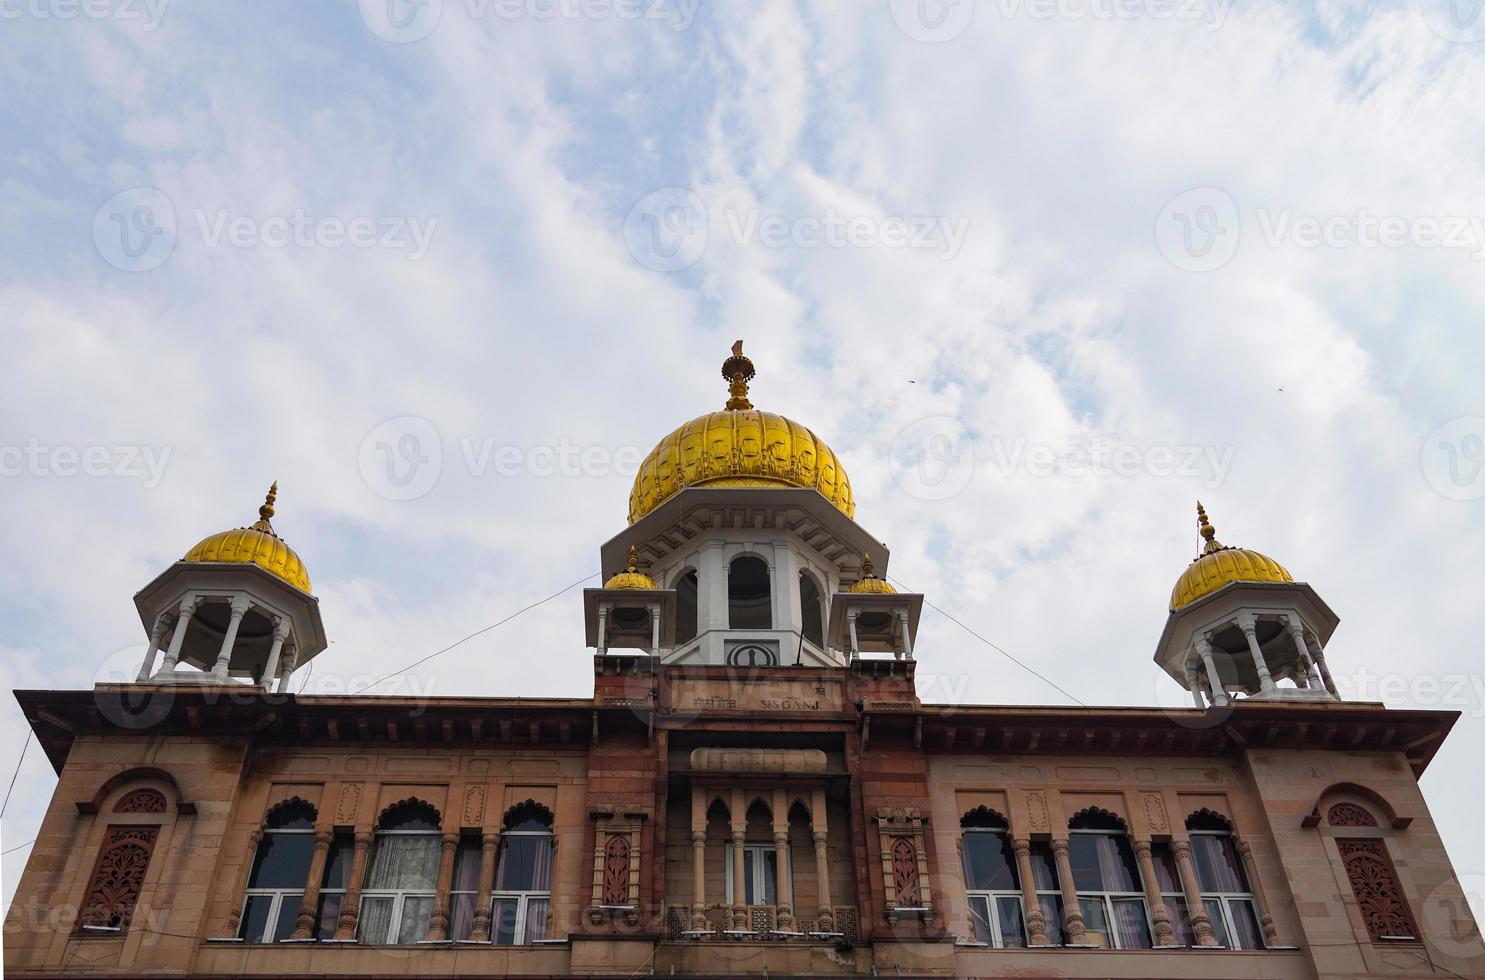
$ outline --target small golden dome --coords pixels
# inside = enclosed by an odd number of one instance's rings
[[[650,576],[637,570],[637,547],[632,545],[629,551],[627,569],[617,573],[608,579],[604,586],[605,589],[637,590],[654,590],[659,588]]]
[[[1293,583],[1291,575],[1282,565],[1261,553],[1247,549],[1224,546],[1215,539],[1215,529],[1209,522],[1203,505],[1198,500],[1197,509],[1201,536],[1205,541],[1202,552],[1181,575],[1172,592],[1170,606],[1172,611],[1185,607],[1233,582],[1256,582]]]
[[[306,567],[296,552],[277,536],[270,523],[276,498],[277,487],[276,482],[270,487],[264,503],[259,509],[260,519],[249,527],[227,530],[205,538],[188,551],[182,560],[188,562],[255,564],[303,592],[310,593],[310,580]]]
[[[631,491],[628,523],[635,523],[679,491],[692,486],[814,489],[849,517],[854,517],[855,507],[848,476],[833,451],[809,429],[780,415],[755,410],[748,398],[748,381],[756,374],[751,360],[742,354],[742,341],[736,342],[721,371],[729,381],[730,397],[724,409],[695,418],[666,435],[641,463]]]
[[[869,556],[863,554],[863,574],[861,578],[850,586],[847,591],[854,594],[896,594],[895,588],[886,580],[878,578],[874,575],[873,565]]]

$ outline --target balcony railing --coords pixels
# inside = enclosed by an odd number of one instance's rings
[[[853,906],[832,906],[830,917],[783,916],[776,905],[719,905],[707,906],[704,928],[693,922],[691,906],[669,906],[667,910],[667,936],[670,941],[823,942],[843,939],[854,944],[859,941],[858,910]]]

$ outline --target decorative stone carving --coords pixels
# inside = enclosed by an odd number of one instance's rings
[[[1417,933],[1408,905],[1382,841],[1371,839],[1340,839],[1337,844],[1350,883],[1371,940],[1375,942],[1386,938],[1415,937]]]
[[[127,794],[120,799],[113,808],[114,813],[141,813],[154,814],[167,812],[167,802],[163,794],[153,789],[140,789]]]
[[[362,794],[362,786],[358,783],[348,783],[341,786],[335,819],[337,824],[352,825],[356,822]]]
[[[824,772],[827,765],[826,753],[817,749],[720,748],[704,747],[693,750],[690,757],[691,770],[739,772]]]
[[[902,908],[918,907],[919,903],[918,871],[916,850],[912,842],[906,838],[896,838],[893,843],[891,851],[893,898],[895,906]]]
[[[1332,827],[1378,827],[1377,821],[1371,813],[1361,806],[1351,803],[1338,803],[1330,808],[1327,815],[1327,823]]]
[[[1044,794],[1040,792],[1027,793],[1026,802],[1029,829],[1033,832],[1049,832],[1049,820],[1046,800]]]
[[[482,825],[485,794],[485,787],[481,785],[470,785],[466,790],[462,818],[462,825],[466,827],[478,827]]]
[[[1143,803],[1149,829],[1153,833],[1168,833],[1170,828],[1163,800],[1159,794],[1148,793],[1143,796]]]
[[[602,885],[602,904],[609,906],[622,906],[628,904],[630,857],[630,847],[627,835],[614,834],[609,837],[605,850]]]
[[[81,922],[87,926],[127,929],[141,892],[142,886],[159,830],[154,827],[113,827],[107,831],[93,877],[84,900]]]

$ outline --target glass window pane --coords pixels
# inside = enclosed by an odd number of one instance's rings
[[[468,940],[472,932],[476,895],[468,893],[451,894],[450,903],[450,938],[456,940]]]
[[[272,900],[272,896],[248,896],[241,921],[239,936],[248,942],[263,942]]]
[[[1076,891],[1104,891],[1102,877],[1099,871],[1097,835],[1087,834],[1072,834],[1069,838],[1069,855]]]
[[[1055,862],[1049,842],[1032,842],[1030,853],[1030,859],[1035,891],[1057,892],[1060,887]]]
[[[1026,941],[1020,900],[1012,897],[998,897],[995,902],[1002,941],[1001,946],[1018,948],[1026,946]]]
[[[474,892],[478,891],[482,857],[482,849],[480,837],[473,835],[463,835],[460,839],[456,856],[451,891]]]
[[[432,891],[436,886],[440,855],[440,837],[435,834],[402,835],[398,834],[378,834],[375,839],[365,885],[369,889]]]
[[[1261,929],[1252,903],[1245,900],[1228,900],[1227,904],[1233,923],[1233,948],[1252,949],[1261,949],[1265,947]]]
[[[368,944],[385,944],[388,940],[394,899],[390,896],[363,896],[360,901],[358,924],[359,941]]]
[[[281,833],[265,832],[258,846],[249,879],[248,888],[302,888],[305,883],[313,847],[313,835],[298,833]]]
[[[1102,947],[1112,947],[1113,943],[1109,928],[1103,899],[1080,899],[1079,904],[1083,916],[1086,934],[1085,943]]]
[[[1061,945],[1063,941],[1063,907],[1060,895],[1044,894],[1038,896],[1038,902],[1044,918],[1048,942],[1054,945]]]
[[[1151,847],[1151,853],[1158,890],[1163,893],[1182,893],[1182,888],[1178,868],[1170,845],[1165,843],[1154,843]]]
[[[550,900],[533,898],[527,900],[524,943],[531,943],[546,938],[548,906]]]
[[[403,944],[415,943],[426,939],[433,902],[433,896],[410,896],[403,898],[401,917],[399,922],[397,942]]]
[[[989,944],[993,941],[993,935],[989,917],[989,900],[983,896],[969,898],[968,908],[971,927],[976,941]]]
[[[492,941],[497,944],[508,945],[514,944],[519,900],[511,898],[498,898],[494,900],[492,916]]]
[[[1173,942],[1182,945],[1195,945],[1195,939],[1185,899],[1171,896],[1165,896],[1163,901],[1174,932]]]
[[[808,573],[801,572],[799,576],[802,620],[803,638],[823,648],[823,608],[819,589]]]
[[[551,860],[551,836],[506,836],[501,849],[501,855],[497,865],[495,888],[501,891],[544,891],[550,888]]]
[[[1151,949],[1152,943],[1144,899],[1116,899],[1113,903],[1119,947],[1129,949]]]
[[[1127,835],[1103,835],[1100,839],[1100,852],[1101,872],[1106,885],[1106,890],[1113,891],[1138,892],[1142,890],[1141,878],[1132,846]]]
[[[1230,835],[1193,834],[1191,838],[1191,849],[1201,892],[1248,893],[1250,889],[1242,863]]]
[[[1006,835],[997,833],[967,832],[962,837],[966,870],[966,884],[969,889],[995,891],[1017,890],[1020,886],[1014,867],[1014,855]]]
[[[338,928],[338,919],[344,897],[343,893],[334,892],[326,893],[322,892],[319,897],[319,905],[317,917],[317,938],[321,940],[328,940],[333,938]]]
[[[1221,901],[1217,899],[1205,899],[1203,903],[1206,912],[1211,922],[1211,926],[1219,946],[1230,948],[1232,945],[1223,914]]]
[[[289,895],[285,894],[281,898],[277,920],[272,938],[273,942],[279,942],[290,938],[295,930],[298,910],[302,899],[302,894]]]
[[[754,865],[755,851],[744,847],[743,862],[745,886],[743,890],[743,904],[755,904],[755,878]]]
[[[346,833],[338,833],[333,836],[331,847],[328,853],[321,887],[331,889],[344,889],[348,883],[349,869],[353,853],[353,835]]]
[[[777,904],[777,853],[773,850],[766,850],[761,852],[761,892],[762,896],[761,904],[770,905]]]

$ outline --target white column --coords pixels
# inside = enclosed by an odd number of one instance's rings
[[[251,600],[241,595],[231,599],[231,613],[228,626],[212,672],[216,679],[226,681],[228,676],[228,667],[235,640],[242,620],[246,613],[252,606]]]
[[[700,556],[698,575],[698,616],[702,630],[725,630],[729,626],[727,565],[724,556],[724,546],[722,541],[711,541]]]
[[[771,566],[772,586],[774,591],[773,608],[774,628],[802,632],[802,607],[799,592],[799,558],[787,542],[774,543]]]
[[[276,692],[281,693],[287,690],[290,678],[297,664],[298,649],[296,644],[286,644],[286,650],[283,657],[281,672],[279,676]]]
[[[201,603],[201,598],[192,595],[181,602],[174,627],[170,646],[161,667],[161,673],[172,672],[176,669],[182,650],[184,639],[192,616]]]
[[[162,639],[168,624],[167,614],[161,613],[157,618],[151,632],[149,646],[137,678],[137,682],[144,682],[152,675]]]
[[[913,656],[912,637],[911,639],[909,624],[909,615],[907,610],[899,610],[899,617],[902,633],[902,647],[906,660],[912,660]]]
[[[1292,617],[1286,616],[1284,620],[1286,628],[1289,633],[1297,651],[1299,663],[1306,673],[1311,688],[1324,689],[1325,686],[1305,639],[1302,626],[1298,620]]]
[[[857,614],[854,610],[847,613],[847,618],[849,637],[850,655],[848,659],[853,660],[859,658],[859,646],[856,627]]]
[[[271,648],[266,662],[260,677],[259,683],[266,688],[270,688],[275,680],[283,644],[289,633],[290,627],[289,621],[280,617],[275,617]]]
[[[1256,636],[1256,621],[1250,613],[1241,612],[1234,618],[1246,639],[1259,680],[1261,691],[1266,692],[1271,692],[1275,690],[1275,685],[1260,649]]]
[[[1324,650],[1317,638],[1306,637],[1306,642],[1311,652],[1312,658],[1324,683],[1324,687],[1336,698],[1340,698],[1340,693],[1334,682],[1324,657]]]
[[[607,633],[607,621],[610,606],[606,604],[600,604],[597,611],[597,641],[596,652],[598,656],[602,656],[606,653]]]
[[[1200,677],[1195,662],[1187,658],[1183,665],[1187,690],[1192,694],[1194,705],[1197,709],[1206,707],[1203,700]]]
[[[1207,671],[1211,686],[1213,703],[1217,706],[1225,706],[1230,702],[1222,682],[1221,677],[1215,662],[1211,645],[1206,635],[1199,633],[1192,639]]]
[[[655,604],[650,605],[652,636],[651,655],[658,657],[660,653],[661,611],[660,605]]]

